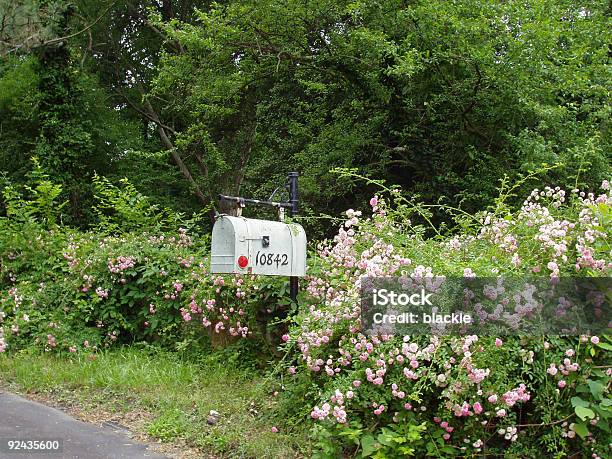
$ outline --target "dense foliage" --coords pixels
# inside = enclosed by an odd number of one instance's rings
[[[218,192],[267,198],[291,169],[302,172],[303,212],[335,213],[366,200],[373,190],[329,173],[331,167],[353,167],[376,178],[386,178],[430,203],[441,200],[473,212],[492,202],[499,177],[524,173],[544,163],[566,165],[542,177],[546,185],[594,186],[610,175],[609,75],[610,12],[608,2],[600,1],[421,1],[350,2],[321,0],[304,2],[232,1],[215,3],[165,0],[153,3],[130,0],[107,2],[21,0],[0,3],[0,117],[2,124],[0,163],[12,179],[22,179],[30,157],[36,153],[49,173],[57,174],[70,198],[71,214],[81,227],[93,217],[87,214],[91,198],[87,184],[94,171],[113,177],[127,176],[135,186],[161,204],[188,211],[213,205]],[[331,235],[328,229],[308,220],[310,232]]]
[[[45,350],[68,351],[97,350],[115,343],[132,343],[146,340],[175,348],[203,341],[203,331],[213,323],[215,333],[225,329],[229,336],[248,336],[261,325],[260,335],[267,336],[266,324],[274,315],[272,310],[263,314],[257,314],[264,299],[275,308],[286,308],[285,285],[259,281],[257,291],[246,287],[254,284],[254,279],[224,278],[206,275],[208,237],[190,236],[187,228],[197,228],[198,220],[187,220],[169,210],[161,211],[153,206],[128,183],[119,188],[99,178],[96,182],[96,204],[92,212],[98,216],[97,231],[82,232],[57,224],[63,204],[55,199],[61,195],[61,186],[52,184],[39,170],[36,185],[22,193],[14,187],[6,187],[4,195],[9,217],[0,219],[1,272],[3,295],[0,299],[0,349],[26,347],[33,343]],[[197,326],[189,327],[192,316],[197,316]]]
[[[170,107],[170,116],[183,124],[179,137],[194,148],[203,143],[204,151],[221,158],[225,167],[252,182],[275,174],[278,160],[295,165],[304,172],[309,204],[325,210],[353,204],[353,191],[363,200],[363,190],[350,190],[327,171],[334,166],[354,167],[391,180],[431,201],[447,195],[455,203],[464,200],[473,209],[494,196],[497,179],[506,171],[524,172],[543,163],[565,162],[568,167],[559,177],[576,177],[579,169],[585,183],[607,176],[609,146],[606,67],[608,48],[603,32],[608,19],[593,1],[587,9],[573,2],[400,2],[288,2],[280,6],[275,2],[250,1],[216,5],[211,11],[199,13],[196,24],[173,23],[164,30],[185,48],[182,53],[164,53],[153,93],[181,103]],[[252,167],[244,171],[240,164],[247,163]]]
[[[575,454],[603,456],[609,445],[611,408],[610,387],[612,372],[609,360],[612,343],[609,337],[585,336],[513,336],[508,319],[507,336],[364,335],[361,323],[360,284],[365,277],[404,276],[428,286],[426,279],[444,281],[444,276],[509,278],[536,273],[554,279],[563,276],[607,277],[612,269],[611,235],[612,195],[608,182],[604,182],[604,195],[551,187],[531,192],[518,212],[510,212],[504,204],[509,190],[503,192],[492,210],[479,214],[477,222],[461,219],[471,229],[450,238],[422,239],[423,229],[409,222],[414,214],[427,212],[427,208],[410,203],[395,189],[384,199],[377,195],[371,199],[372,217],[362,218],[361,211],[347,210],[347,220],[332,242],[319,246],[318,273],[309,280],[307,305],[303,306],[287,339],[287,349],[299,354],[289,372],[287,403],[303,396],[314,401],[310,414],[317,424],[314,430],[323,457],[338,457],[344,449],[359,451],[363,456],[382,457],[414,456],[442,457],[486,455],[513,457],[558,457]],[[493,286],[496,300],[489,315],[518,316],[526,299],[512,295],[498,282]]]
[[[412,279],[479,276],[608,277],[612,271],[611,115],[609,58],[612,33],[609,2],[565,0],[367,1],[177,1],[0,0],[0,353],[36,352],[92,356],[102,349],[128,344],[210,352],[231,341],[242,347],[232,358],[251,368],[265,367],[278,402],[269,414],[280,428],[307,427],[320,457],[461,457],[481,455],[520,457],[604,456],[610,445],[611,336],[367,336],[359,325],[359,286],[365,276],[401,276]],[[292,170],[300,171],[301,217],[311,241],[308,275],[297,305],[288,300],[286,280],[275,278],[212,275],[208,269],[209,230],[219,193],[268,198]],[[501,309],[482,313],[500,315],[512,300],[491,286]]]
[[[219,276],[208,273],[206,242],[192,235],[195,223],[170,212],[150,211],[145,198],[127,184],[118,188],[102,180],[97,181],[98,232],[79,232],[57,224],[62,205],[57,199],[62,190],[38,170],[35,184],[23,191],[8,186],[3,193],[9,216],[1,219],[2,296],[0,300],[0,353],[38,348],[46,352],[89,353],[122,343],[148,342],[178,350],[213,345],[237,339],[272,345],[283,342],[284,358],[271,372],[271,389],[281,393],[273,415],[283,419],[287,427],[313,420],[312,437],[321,457],[337,457],[348,451],[379,458],[403,455],[450,457],[481,453],[519,457],[544,453],[554,456],[579,453],[603,457],[610,436],[610,354],[612,342],[608,336],[369,336],[361,333],[359,287],[363,277],[399,275],[419,279],[437,276],[507,276],[538,273],[551,279],[560,276],[609,276],[612,265],[611,238],[612,195],[608,181],[603,183],[604,195],[551,187],[531,192],[519,211],[512,211],[505,203],[520,184],[504,187],[493,208],[473,216],[459,212],[454,215],[464,231],[424,239],[425,228],[411,221],[415,214],[428,221],[432,207],[407,200],[400,190],[383,187],[380,194],[370,199],[371,218],[352,208],[334,240],[321,244],[311,257],[307,289],[301,296],[299,313],[284,325],[272,323],[287,314],[286,283],[270,281],[264,277]],[[125,232],[117,222],[126,222]]]

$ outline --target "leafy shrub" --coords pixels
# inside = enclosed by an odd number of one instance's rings
[[[507,457],[585,455],[602,458],[609,440],[611,407],[609,354],[612,344],[609,336],[506,336],[367,336],[360,332],[359,281],[365,276],[489,276],[531,274],[547,276],[609,276],[612,268],[610,247],[612,194],[606,181],[603,195],[549,188],[534,191],[518,211],[512,211],[506,203],[519,184],[505,184],[493,208],[474,216],[448,207],[461,231],[448,235],[431,223],[432,212],[441,206],[422,206],[403,197],[400,190],[386,188],[371,200],[372,217],[351,209],[335,240],[320,244],[311,261],[306,291],[289,332],[282,336],[286,353],[277,367],[287,369],[287,374],[270,373],[279,389],[279,403],[269,416],[281,417],[289,430],[312,418],[312,436],[320,457],[337,457],[347,454],[379,458],[405,456],[449,457],[487,454]],[[282,334],[289,305],[286,281],[250,276],[218,276],[207,272],[207,239],[176,225],[178,218],[158,219],[131,187],[114,188],[106,182],[102,233],[78,231],[62,226],[56,200],[60,190],[42,176],[24,194],[11,187],[4,192],[7,217],[0,218],[0,352],[37,348],[50,352],[89,352],[119,343],[148,342],[183,350],[222,336],[229,340],[252,337],[215,354],[217,359],[252,360],[263,336],[273,330]],[[129,222],[129,231],[119,228],[123,215]],[[438,233],[434,238],[425,238],[427,232]],[[245,368],[256,369],[256,365],[241,363]]]
[[[286,306],[285,284],[281,281],[258,281],[253,277],[216,276],[208,273],[208,236],[198,237],[179,224],[196,227],[198,217],[186,221],[182,215],[156,209],[126,181],[120,188],[99,177],[95,181],[98,203],[95,211],[99,217],[98,232],[83,232],[59,225],[61,213],[54,198],[61,194],[61,187],[53,184],[39,171],[32,188],[26,187],[25,193],[9,186],[4,191],[7,216],[0,219],[1,286],[4,293],[0,301],[0,327],[2,339],[2,351],[37,346],[46,351],[74,352],[95,350],[118,343],[147,341],[170,347],[184,349],[195,343],[204,344],[211,337],[259,337],[266,333],[259,327],[273,316],[276,308]]]
[[[34,224],[12,227],[2,242],[2,252],[7,261],[2,267],[6,295],[0,300],[5,346],[18,348],[37,343],[46,350],[76,351],[144,340],[171,347],[206,342],[209,335],[236,337],[263,336],[266,330],[260,330],[261,309],[267,309],[269,316],[279,304],[285,288],[282,282],[258,283],[255,278],[211,275],[207,268],[208,251],[206,243],[194,243],[184,229],[175,234],[106,236],[89,232],[49,231]]]
[[[95,202],[93,209],[98,221],[96,227],[100,231],[112,234],[125,234],[146,228],[148,232],[154,233],[172,230],[176,230],[182,226],[192,226],[199,221],[198,217],[186,221],[182,214],[175,212],[168,208],[161,209],[142,194],[125,178],[120,180],[120,186],[116,186],[107,179],[96,174],[93,178],[95,194]]]
[[[51,181],[40,165],[37,159],[33,158],[33,169],[28,176],[34,186],[25,185],[24,188],[25,195],[14,186],[9,184],[5,187],[2,193],[6,215],[13,221],[22,222],[32,222],[36,221],[48,227],[52,227],[56,225],[61,213],[62,208],[66,206],[66,202],[59,203],[57,200],[62,193],[62,189],[61,185],[55,184]]]
[[[603,456],[609,442],[611,409],[609,352],[612,348],[610,337],[584,336],[472,336],[368,336],[361,333],[359,286],[362,278],[406,275],[414,279],[437,276],[502,276],[538,273],[543,276],[609,276],[612,271],[610,246],[612,198],[607,181],[603,183],[604,195],[548,188],[533,191],[518,211],[511,211],[503,203],[514,187],[506,188],[493,208],[474,217],[456,214],[465,231],[452,237],[423,238],[424,228],[410,223],[414,216],[427,223],[428,208],[411,203],[396,189],[387,189],[387,195],[371,198],[372,216],[364,219],[361,212],[349,209],[346,221],[330,244],[321,244],[307,290],[309,295],[286,339],[287,351],[298,353],[284,381],[288,396],[278,410],[292,411],[296,393],[301,392],[310,402],[314,436],[323,457],[337,457],[344,453],[378,458],[408,456],[448,457],[478,455],[517,457],[584,455]]]

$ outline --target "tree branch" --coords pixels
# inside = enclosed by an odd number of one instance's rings
[[[117,88],[116,91],[132,108],[145,117],[150,121],[160,126],[161,126],[164,130],[176,135],[176,131],[171,127],[161,122],[159,118],[146,111],[133,102],[121,89]]]
[[[174,161],[182,174],[194,189],[194,193],[200,202],[205,205],[209,205],[209,201],[206,197],[197,183],[175,147],[167,134],[163,124],[159,119],[159,117],[148,100],[145,99],[145,108],[149,114],[149,115],[157,125],[157,129],[162,143],[170,153]]]

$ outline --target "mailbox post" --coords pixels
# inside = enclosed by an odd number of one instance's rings
[[[292,217],[298,215],[298,172],[290,172],[288,176],[289,198],[290,204],[291,202],[290,214]],[[297,296],[299,288],[299,284],[298,277],[292,276],[290,279],[290,296],[293,302],[297,302]]]
[[[296,302],[299,285],[297,277],[305,275],[306,263],[306,234],[299,224],[242,218],[239,211],[233,216],[223,214],[218,216],[213,228],[211,256],[211,273],[235,273],[289,276],[291,301]],[[289,172],[286,186],[290,199],[286,202],[272,201],[273,193],[268,201],[220,195],[220,200],[239,210],[248,203],[276,207],[281,211],[288,208],[291,217],[298,215],[298,172]]]

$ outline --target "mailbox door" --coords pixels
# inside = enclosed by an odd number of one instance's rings
[[[294,224],[289,224],[289,229],[292,235],[293,246],[292,269],[292,276],[305,276],[306,272],[307,242],[305,231],[300,225]]]
[[[304,231],[300,225],[279,222],[259,220],[248,220],[249,229],[250,271],[254,274],[288,276],[305,276],[306,246],[306,240]]]
[[[229,216],[222,216],[217,219],[213,228],[211,248],[211,273],[246,273],[248,266],[241,268],[238,264],[238,260],[240,256],[248,257],[249,252],[248,249],[247,226],[243,219]]]

